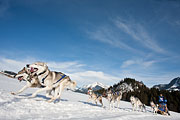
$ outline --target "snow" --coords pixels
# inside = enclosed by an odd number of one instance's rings
[[[133,89],[131,85],[132,84],[128,85],[127,83],[123,83],[117,87],[117,89],[122,90],[128,92],[129,91],[133,91]]]
[[[152,113],[150,108],[148,106],[148,110],[145,114],[145,112],[132,112],[132,108],[130,103],[129,102],[121,101],[120,106],[120,108],[115,108],[115,110],[109,110],[107,100],[103,98],[103,102],[106,108],[102,108],[99,104],[97,107],[94,103],[88,102],[87,103],[88,97],[88,96],[84,94],[79,93],[68,90],[69,91],[65,90],[62,95],[61,100],[62,101],[57,101],[54,103],[48,103],[46,100],[48,99],[44,96],[45,94],[46,93],[37,94],[39,95],[35,98],[28,98],[36,88],[31,88],[27,90],[19,95],[11,95],[10,92],[15,91],[16,91],[22,87],[25,83],[26,82],[19,82],[15,79],[11,79],[0,75],[0,120],[12,120],[10,119],[17,120],[15,119],[22,120],[26,119],[29,120],[35,119],[38,120],[57,120],[55,119],[66,120],[145,120],[143,119],[150,120],[180,120],[180,113],[170,112],[172,116],[155,115]]]
[[[176,83],[169,88],[175,88],[179,86],[179,84],[177,82],[176,80]]]
[[[78,91],[83,93],[87,93],[89,87],[90,88],[91,88],[95,91],[102,89],[102,88],[107,89],[110,87],[99,82],[94,82],[94,83],[86,85],[83,85],[83,86],[76,89]]]
[[[93,84],[85,85],[82,87],[85,89],[91,88],[95,88],[96,86],[100,86],[99,87],[107,89],[109,86],[107,86],[99,82],[94,82]]]

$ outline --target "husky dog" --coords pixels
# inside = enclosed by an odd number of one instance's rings
[[[32,75],[33,76],[37,75],[38,80],[41,85],[46,86],[43,88],[41,88],[34,92],[31,97],[35,97],[39,92],[47,91],[51,91],[54,87],[55,91],[55,93],[53,97],[48,101],[51,102],[55,100],[60,98],[61,94],[64,89],[64,88],[69,87],[72,89],[75,89],[76,85],[76,82],[71,80],[70,77],[60,72],[51,71],[49,70],[47,65],[45,63],[41,62],[35,62],[35,63],[28,65],[27,64],[27,68],[29,68]]]
[[[93,90],[90,88],[89,87],[87,94],[88,92],[89,97],[88,102],[92,100],[94,100],[97,106],[97,101],[99,101],[99,102],[102,106],[103,108],[102,96],[100,95],[95,94]]]
[[[142,103],[139,99],[139,98],[132,96],[131,95],[130,99],[133,109],[134,112],[135,107],[137,112],[137,108],[138,106],[140,110],[143,111],[143,109],[144,109],[146,113],[146,109],[144,104],[142,104]]]
[[[16,95],[21,93],[28,88],[33,87],[37,87],[41,88],[42,86],[37,79],[37,77],[35,77],[32,79],[30,74],[30,70],[29,72],[28,69],[25,67],[17,73],[14,77],[15,78],[17,78],[21,83],[22,80],[26,81],[27,84],[22,88],[18,91],[17,92],[13,92],[10,94]]]
[[[27,70],[29,69],[25,67],[17,73],[14,77],[15,78],[16,78],[21,82],[22,80],[26,81],[27,84],[22,88],[18,91],[16,92],[11,92],[11,94],[16,95],[21,93],[28,88],[32,87],[33,88],[38,87],[36,88],[41,88],[45,87],[41,85],[39,81],[37,76],[36,75],[32,76],[29,70]],[[50,91],[46,91],[46,97],[48,98],[52,98],[53,96],[51,95],[51,91],[53,90],[48,90]]]
[[[157,105],[153,103],[155,102],[151,101],[150,103],[152,110],[154,114],[157,114],[158,110],[158,103]]]
[[[119,107],[120,101],[122,97],[122,92],[118,91],[120,92],[113,92],[110,90],[107,91],[107,96],[106,97],[109,102],[109,108],[111,111],[112,107],[114,111],[115,102],[117,101],[118,109]]]

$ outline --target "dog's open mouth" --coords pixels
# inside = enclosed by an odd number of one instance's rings
[[[17,78],[19,79],[17,80],[22,81],[23,80],[23,76],[21,76]]]
[[[31,67],[30,72],[32,73],[37,71],[38,69],[39,68],[35,68]]]

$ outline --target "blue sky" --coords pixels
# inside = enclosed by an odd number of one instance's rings
[[[64,72],[74,79],[78,81],[79,85],[88,84],[97,81],[101,82],[105,84],[111,85],[126,77],[131,77],[143,82],[150,87],[156,84],[163,83],[167,83],[174,78],[179,76],[180,68],[180,54],[179,56],[180,46],[180,1],[176,0],[150,0],[146,1],[142,0],[86,0],[11,0],[0,0],[0,38],[1,42],[0,53],[0,69],[3,70],[5,69],[17,71],[26,64],[38,61],[42,61],[47,62],[51,70],[56,70]]]

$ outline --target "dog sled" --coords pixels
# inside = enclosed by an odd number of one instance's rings
[[[158,107],[158,113],[162,115],[170,115],[169,110],[168,112],[167,104],[165,103],[160,103]]]
[[[170,115],[170,114],[167,107],[167,101],[162,94],[160,94],[159,99],[158,112],[159,113],[163,115]]]

